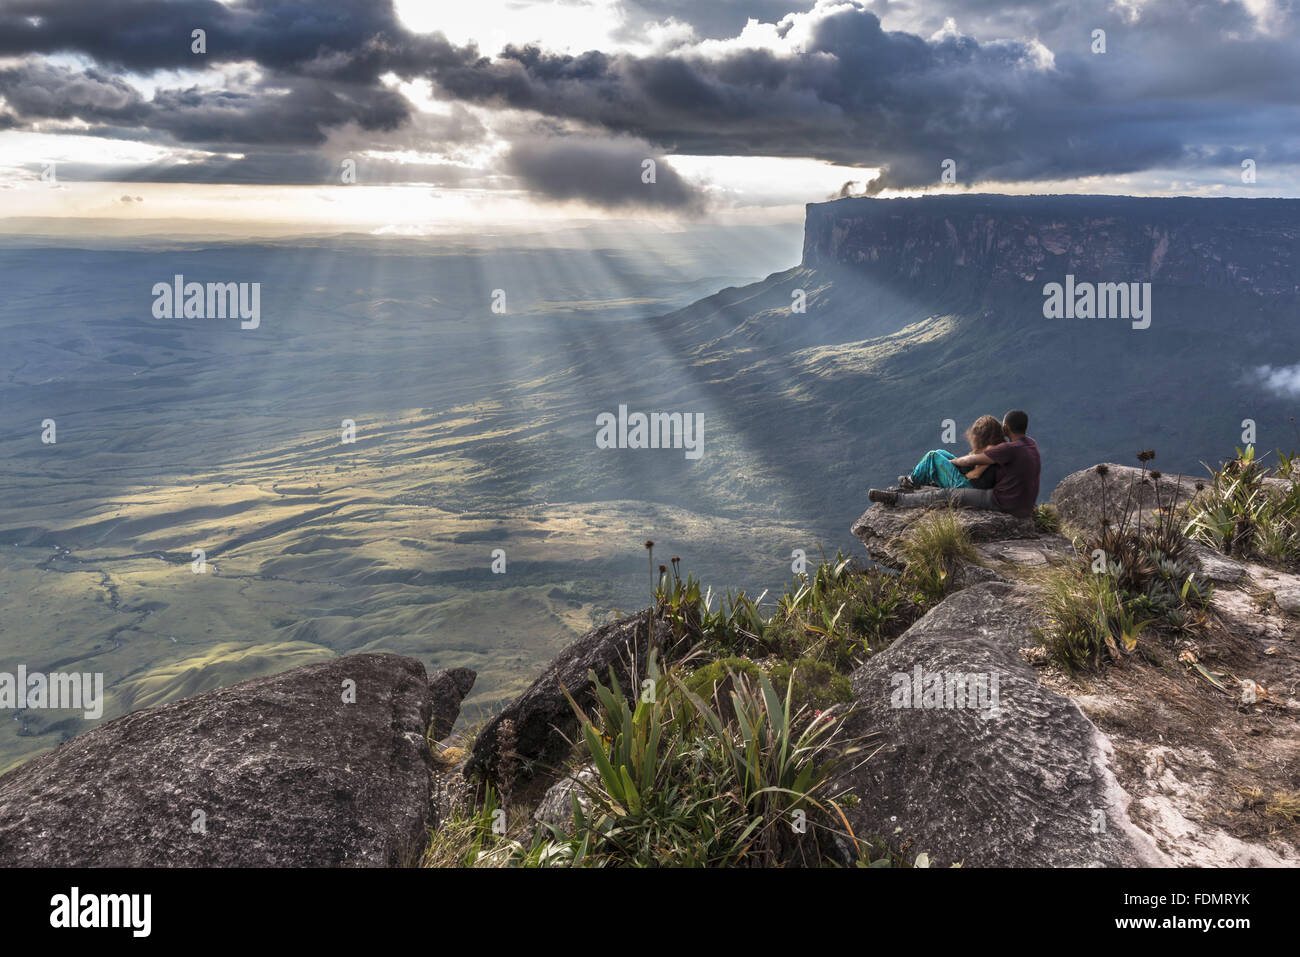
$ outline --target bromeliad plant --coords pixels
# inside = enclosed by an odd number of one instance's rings
[[[566,845],[571,851],[555,857],[575,865],[692,866],[766,865],[820,860],[820,842],[843,817],[834,797],[827,794],[832,771],[857,748],[837,740],[839,723],[832,720],[799,722],[791,707],[792,676],[783,700],[762,674],[755,686],[742,675],[735,675],[730,690],[730,714],[726,720],[702,697],[691,692],[671,669],[662,673],[653,659],[636,702],[631,702],[611,673],[608,686],[592,676],[600,708],[590,717],[570,699],[580,722],[586,753],[596,771],[594,782],[579,782],[586,801],[574,794],[572,828],[554,830],[552,840]]]
[[[1293,467],[1295,456],[1280,453],[1279,475],[1290,483],[1281,490],[1270,489],[1265,481],[1269,470],[1256,458],[1254,446],[1247,446],[1245,450],[1237,449],[1237,457],[1216,470],[1210,469],[1211,480],[1191,503],[1184,529],[1187,536],[1219,550],[1226,555],[1263,560],[1277,564],[1292,565],[1300,563],[1300,477]]]

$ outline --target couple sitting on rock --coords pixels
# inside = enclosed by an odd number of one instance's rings
[[[919,507],[948,503],[959,507],[997,510],[1024,518],[1031,517],[1038,495],[1041,463],[1037,444],[1027,435],[1028,417],[1023,410],[1011,410],[1000,421],[989,415],[980,416],[966,433],[972,452],[957,458],[946,450],[933,450],[924,456],[910,475],[899,477],[899,491],[870,489],[870,501],[896,507]]]

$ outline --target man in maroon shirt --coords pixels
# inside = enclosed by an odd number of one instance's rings
[[[1003,418],[1003,429],[1007,437],[1006,442],[951,460],[956,467],[994,464],[998,466],[996,483],[992,489],[956,488],[939,488],[913,492],[898,492],[874,489],[869,490],[869,500],[889,506],[906,507],[923,507],[947,502],[960,507],[998,510],[1023,518],[1030,518],[1038,497],[1041,462],[1037,444],[1027,435],[1028,415],[1022,410],[1011,410]]]

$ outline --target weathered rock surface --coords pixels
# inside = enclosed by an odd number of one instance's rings
[[[509,758],[514,770],[512,785],[550,774],[568,754],[579,723],[564,693],[565,688],[581,708],[588,709],[597,702],[587,673],[592,670],[607,685],[611,666],[623,690],[629,691],[629,664],[635,663],[638,675],[646,662],[650,645],[644,613],[603,625],[578,638],[553,659],[533,683],[485,726],[475,740],[465,773],[483,772],[500,784],[501,760],[499,730],[503,721],[512,722],[515,740],[514,755]],[[654,646],[662,649],[672,636],[664,622],[655,621]]]
[[[902,508],[873,505],[852,525],[851,532],[867,546],[868,552],[873,559],[890,567],[901,568],[905,563],[901,550],[902,541],[906,532],[932,509]],[[1031,519],[1021,519],[1003,512],[975,509],[955,509],[954,513],[974,543],[1006,542],[1010,540],[1036,540],[1040,538]]]
[[[1138,468],[1108,463],[1073,473],[1061,481],[1053,492],[1050,499],[1065,527],[1078,533],[1094,533],[1100,526],[1104,516],[1117,523],[1123,516],[1126,505],[1135,516],[1140,509],[1146,522],[1157,507],[1168,508],[1175,504],[1186,504],[1196,493],[1195,484],[1199,477],[1162,475],[1158,480]]]
[[[1292,614],[1300,613],[1300,587],[1292,586],[1279,587],[1274,590],[1274,598],[1277,604],[1282,611]]]
[[[1248,571],[1245,564],[1222,555],[1199,543],[1192,543],[1189,549],[1202,578],[1217,584],[1241,584],[1247,579]]]
[[[462,667],[434,672],[429,678],[429,682],[433,703],[433,711],[430,726],[429,737],[437,742],[449,735],[459,715],[462,701],[467,697],[475,682],[477,675],[472,669]]]
[[[575,794],[584,813],[590,809],[591,801],[582,784],[596,782],[597,772],[594,766],[587,766],[576,770],[558,780],[547,791],[535,810],[533,816],[535,821],[542,824],[548,824],[565,829],[573,822],[572,802]]]
[[[1282,612],[1293,615],[1300,614],[1300,576],[1272,568],[1268,568],[1253,563],[1242,567],[1248,576],[1247,581],[1250,587],[1260,593],[1271,593],[1273,600]]]
[[[873,734],[865,743],[870,757],[857,768],[843,771],[838,784],[852,787],[860,802],[847,812],[856,834],[879,834],[896,843],[910,841],[912,852],[927,852],[937,865],[961,861],[974,866],[1078,866],[1159,865],[1167,861],[1149,837],[1129,822],[1127,796],[1117,784],[1108,764],[1109,743],[1071,700],[1041,685],[1034,669],[1018,652],[1033,645],[1036,616],[1023,586],[989,582],[958,591],[928,613],[892,645],[859,668],[852,677],[857,704],[844,729],[847,736]],[[990,705],[994,679],[997,689],[996,707],[894,707],[893,695],[905,678],[910,688],[917,667],[925,674],[984,676]]]
[[[80,736],[0,777],[0,866],[392,866],[410,862],[424,845],[430,810],[431,758],[425,734],[436,711],[444,723],[473,674],[437,672],[432,688],[420,661],[392,654],[356,654],[302,667],[123,716]],[[355,682],[355,703],[343,701],[347,681]]]

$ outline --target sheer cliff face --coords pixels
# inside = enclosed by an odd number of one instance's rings
[[[895,200],[851,199],[808,205],[802,265],[813,268],[838,264],[858,266],[880,277],[934,287],[965,286],[975,290],[1010,284],[1060,282],[1067,273],[1081,280],[1202,287],[1271,296],[1300,295],[1300,199],[1156,199],[1113,197],[968,195]]]

